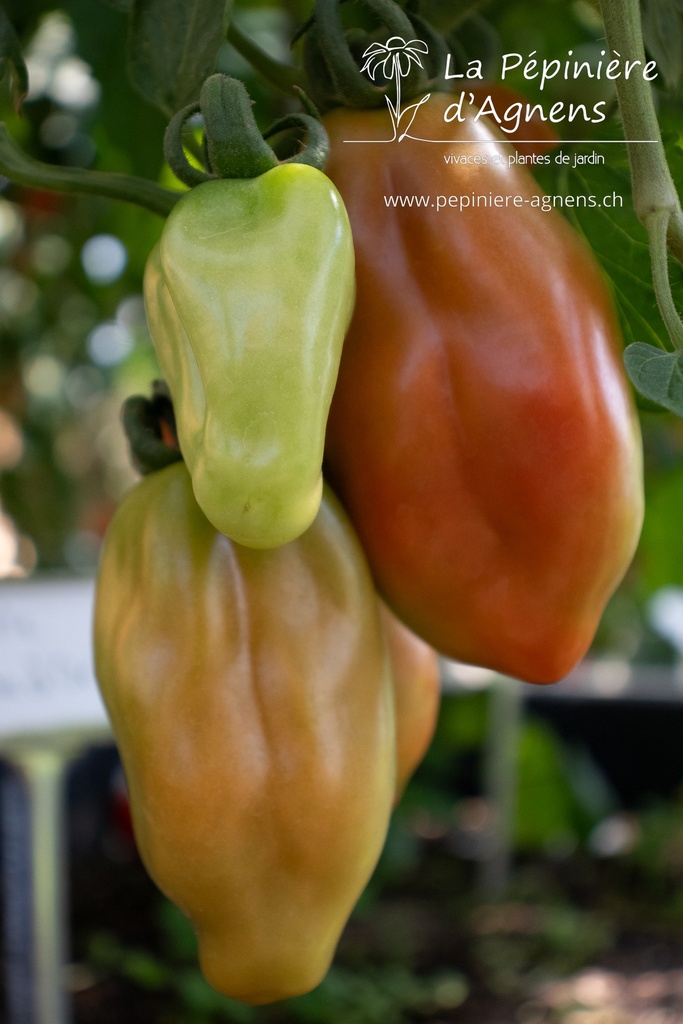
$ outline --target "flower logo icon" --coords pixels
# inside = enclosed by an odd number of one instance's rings
[[[428,45],[421,40],[412,40],[407,42],[401,37],[393,36],[384,43],[375,42],[366,49],[363,55],[367,59],[360,71],[367,71],[374,82],[377,70],[383,67],[383,74],[386,79],[405,77],[409,72],[413,64],[423,67],[418,53],[426,54],[428,50]]]
[[[386,80],[394,80],[396,96],[393,102],[387,95],[386,100],[391,115],[394,132],[394,139],[403,140],[409,131],[419,107],[430,98],[428,93],[416,103],[401,109],[401,79],[407,76],[414,66],[424,67],[420,56],[428,53],[429,47],[423,40],[415,39],[408,41],[398,36],[392,36],[385,43],[373,42],[363,53],[365,61],[360,71],[367,72],[374,83],[378,70]],[[399,136],[399,125],[406,115],[412,115]]]

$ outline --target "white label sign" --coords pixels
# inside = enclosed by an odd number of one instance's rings
[[[107,718],[94,678],[92,652],[92,617],[94,594],[94,581],[86,579],[25,580],[0,583],[0,740],[23,734],[47,734],[91,727],[101,730],[106,726]]]

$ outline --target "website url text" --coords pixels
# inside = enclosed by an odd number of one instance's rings
[[[529,206],[548,212],[556,208],[565,209],[587,208],[592,209],[602,208],[609,209],[623,208],[624,200],[620,194],[613,192],[600,197],[592,195],[539,195],[527,197],[518,194],[506,195],[489,193],[483,194],[472,193],[461,195],[384,195],[385,206],[391,208],[430,208],[439,211],[448,209],[463,210],[470,208],[521,208]]]

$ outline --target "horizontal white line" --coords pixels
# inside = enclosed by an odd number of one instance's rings
[[[424,139],[407,136],[413,141],[451,145],[462,144],[483,144],[492,143],[499,144],[503,142],[515,145],[523,143],[548,144],[549,139],[537,140],[521,140],[509,138],[484,140],[480,139],[472,140]],[[552,144],[556,146],[579,144],[590,144],[594,145],[615,144],[656,144],[659,140],[605,140],[583,139],[574,140],[566,139]],[[398,140],[366,140],[352,139],[343,141],[349,143],[376,144],[384,144]]]

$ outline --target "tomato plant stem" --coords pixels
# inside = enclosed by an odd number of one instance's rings
[[[651,213],[662,209],[675,210],[679,205],[678,197],[666,160],[650,84],[643,78],[642,70],[636,69],[626,78],[624,74],[615,80],[633,177],[633,200],[637,215],[642,222]],[[611,49],[625,61],[639,60],[646,63],[638,0],[600,0],[607,41]]]
[[[14,142],[7,132],[5,126],[0,123],[0,173],[20,184],[51,191],[87,193],[134,203],[165,218],[183,193],[165,189],[151,181],[123,174],[99,172],[85,169],[55,166],[37,161],[26,155]]]
[[[270,55],[244,33],[232,20],[227,28],[226,39],[243,58],[273,86],[285,92],[291,93],[295,87],[305,88],[305,77],[295,68],[279,61]]]
[[[643,75],[646,59],[643,39],[639,0],[600,0],[607,42],[612,51],[623,60],[643,62],[628,77],[624,74],[615,80],[632,174],[633,201],[635,212],[648,233],[655,290],[660,311],[675,349],[683,350],[683,326],[672,297],[667,256],[668,249],[679,261],[683,262],[683,216],[678,195],[667,162],[650,85]]]
[[[668,232],[668,243],[670,252],[674,255],[679,262],[683,265],[683,211],[679,208],[673,212]]]
[[[679,351],[683,351],[683,323],[677,309],[673,298],[668,270],[667,237],[670,218],[670,213],[666,210],[661,210],[649,215],[646,222],[649,240],[654,284],[659,310],[674,347]]]

